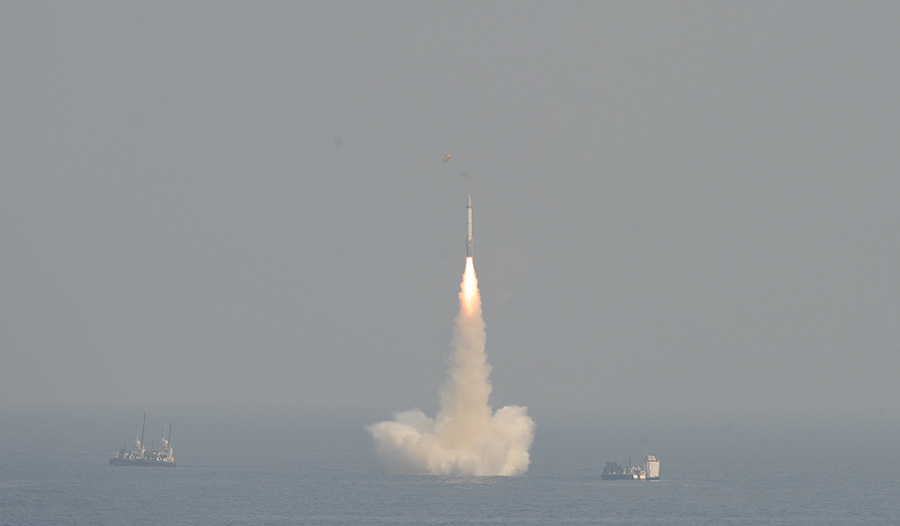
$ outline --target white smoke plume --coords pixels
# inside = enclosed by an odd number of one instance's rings
[[[377,453],[389,470],[402,473],[488,476],[498,475],[505,476],[518,475],[527,471],[530,461],[529,451],[533,438],[535,425],[524,406],[506,406],[493,413],[489,404],[491,367],[487,362],[485,351],[486,335],[473,261],[469,256],[460,291],[460,311],[456,319],[452,362],[447,379],[440,392],[440,410],[433,420],[418,409],[395,413],[394,419],[367,426],[374,439]]]

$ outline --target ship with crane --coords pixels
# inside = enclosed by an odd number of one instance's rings
[[[171,467],[175,467],[174,451],[171,440],[172,422],[171,418],[165,428],[159,449],[152,449],[148,453],[144,440],[144,434],[148,410],[144,409],[143,421],[134,444],[130,450],[124,446],[114,457],[109,460],[109,465],[116,466]]]

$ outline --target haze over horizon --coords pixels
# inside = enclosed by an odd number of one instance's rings
[[[893,3],[794,2],[781,4],[683,2],[544,5],[537,2],[456,3],[24,2],[0,2],[0,410],[71,404],[148,408],[161,419],[172,406],[232,405],[237,407],[336,406],[417,407],[432,415],[449,354],[465,238],[465,196],[475,203],[476,250],[495,406],[584,407],[595,409],[847,410],[900,416],[900,243],[900,149],[900,70],[896,66],[900,5]]]

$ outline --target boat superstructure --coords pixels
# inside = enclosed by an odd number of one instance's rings
[[[647,480],[659,480],[660,476],[660,470],[659,472],[660,463],[659,459],[654,455],[645,454],[644,458],[644,462]]]

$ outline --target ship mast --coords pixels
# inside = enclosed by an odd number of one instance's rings
[[[143,420],[142,426],[141,429],[141,433],[140,438],[141,446],[143,446],[144,442],[144,432],[146,421],[146,419],[147,409],[144,409]]]

